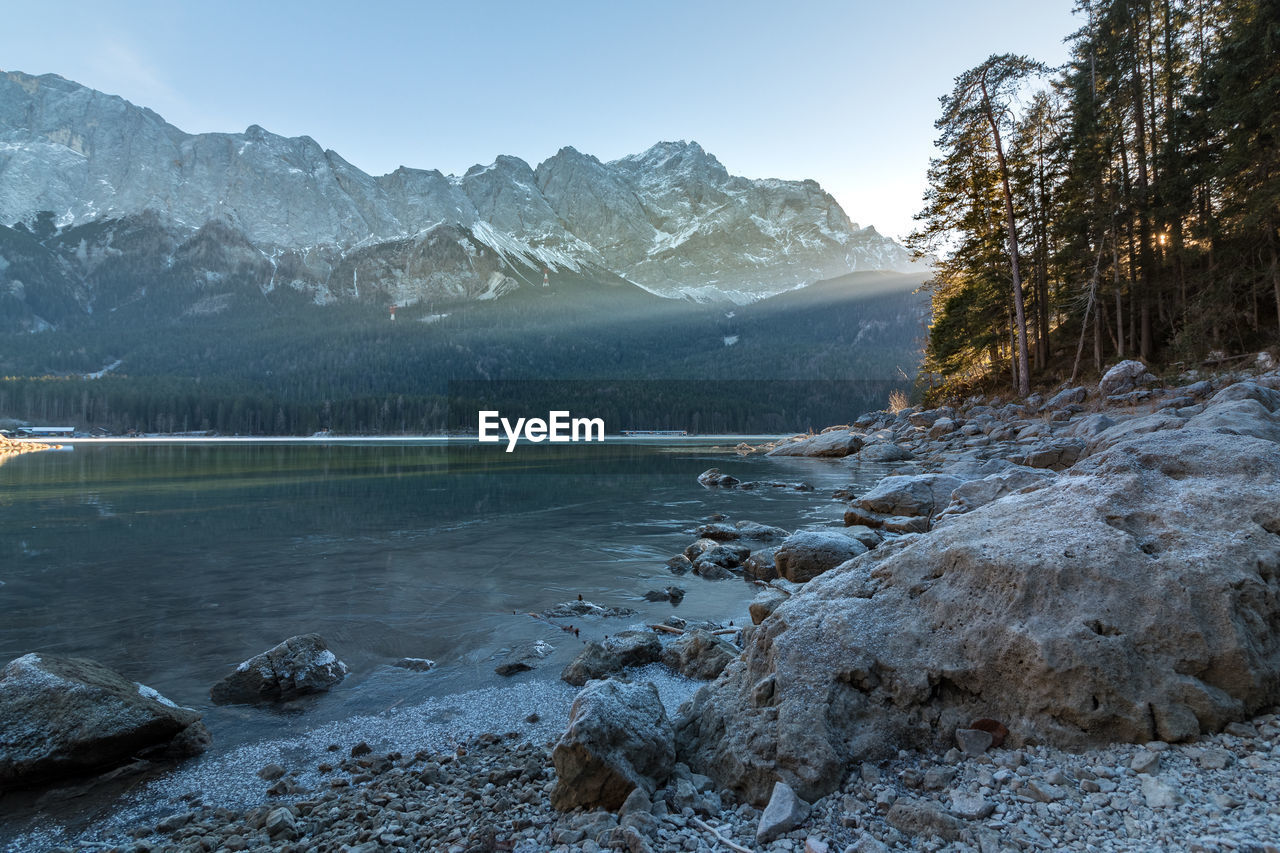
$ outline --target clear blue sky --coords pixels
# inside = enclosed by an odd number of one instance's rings
[[[607,160],[643,150],[660,139],[693,139],[717,156],[732,173],[753,177],[814,178],[835,195],[852,219],[898,237],[909,231],[921,198],[940,97],[956,75],[994,52],[1023,52],[1055,65],[1066,59],[1062,39],[1077,27],[1070,0],[880,0],[873,2],[598,0],[591,2],[269,2],[76,2],[7,4],[0,29],[0,67],[37,74],[52,72],[145,105],[186,131],[240,131],[254,122],[282,135],[309,135],[364,170],[378,175],[403,165],[458,173],[506,152],[536,164],[567,144]]]

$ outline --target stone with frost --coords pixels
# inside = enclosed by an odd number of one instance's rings
[[[1187,428],[1135,436],[1082,461],[1037,491],[1004,496],[929,533],[888,542],[809,583],[755,630],[743,654],[682,710],[678,736],[682,760],[753,803],[762,803],[778,779],[809,799],[832,791],[850,762],[883,758],[899,748],[946,749],[952,732],[978,718],[1000,719],[1010,731],[1006,747],[1034,740],[1075,749],[1118,741],[1140,742],[1185,737],[1188,713],[1205,732],[1280,702],[1280,649],[1269,628],[1280,619],[1280,445],[1259,439]]]
[[[885,478],[854,503],[863,510],[887,516],[928,516],[939,512],[948,504],[951,494],[963,481],[958,477],[948,474],[919,474],[915,475],[896,475]]]
[[[652,794],[670,775],[675,762],[672,726],[653,683],[627,683],[608,680],[590,682],[578,695],[571,708],[569,726],[552,751],[558,781],[551,795],[552,805],[561,812],[577,808],[617,810],[637,786]]]
[[[312,633],[289,638],[271,649],[245,661],[211,688],[211,697],[215,704],[246,704],[287,700],[303,695],[326,691],[343,680],[348,671],[346,665],[335,656],[318,634]]]
[[[774,553],[775,566],[779,576],[794,582],[805,582],[868,550],[868,546],[856,538],[837,531],[815,531],[799,531],[786,538]]]
[[[887,462],[904,461],[913,458],[912,452],[895,443],[887,441],[864,446],[857,456],[860,461],[870,462]]]
[[[1146,366],[1141,361],[1127,360],[1119,363],[1108,369],[1099,382],[1099,393],[1105,397],[1129,392],[1146,385],[1153,384],[1157,381],[1155,377],[1148,373]]]
[[[886,822],[903,833],[912,836],[937,837],[950,841],[957,840],[961,832],[961,826],[956,818],[946,813],[936,804],[930,801],[903,797],[896,800],[885,816]]]
[[[1064,389],[1049,399],[1045,405],[1045,409],[1051,409],[1060,408],[1069,405],[1083,403],[1087,396],[1087,389],[1081,386]]]
[[[728,663],[737,656],[738,650],[727,642],[702,629],[696,629],[686,632],[668,644],[662,652],[662,660],[668,667],[690,678],[705,680],[714,678],[720,674]]]
[[[772,450],[766,455],[773,456],[845,457],[858,452],[863,444],[862,438],[845,430],[833,430],[798,441],[780,445]]]
[[[624,631],[598,642],[589,642],[576,658],[565,667],[561,675],[561,679],[574,686],[583,686],[590,680],[603,678],[631,666],[640,666],[657,661],[663,652],[662,647],[656,635],[650,631]]]
[[[13,660],[0,671],[0,789],[51,781],[64,776],[88,772],[118,764],[146,750],[162,749],[193,729],[204,730],[199,711],[178,706],[149,687],[128,680],[95,661],[42,654],[28,654]]]
[[[1053,479],[1053,474],[1049,471],[1021,466],[1015,466],[977,480],[968,481],[955,488],[951,495],[950,501],[943,514],[943,518],[972,511],[1004,496],[1022,490],[1042,486]]]

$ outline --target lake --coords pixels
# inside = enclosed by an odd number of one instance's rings
[[[855,469],[831,460],[743,457],[701,441],[670,440],[501,448],[422,441],[84,442],[67,451],[24,454],[0,466],[0,662],[31,651],[91,657],[185,705],[201,709],[214,738],[213,753],[295,734],[305,729],[459,694],[513,690],[531,680],[553,681],[586,640],[675,614],[688,619],[743,620],[756,588],[740,580],[713,581],[669,574],[663,563],[690,543],[699,520],[713,513],[791,528],[838,524],[842,505],[827,498],[831,489],[876,481],[885,468]],[[288,710],[211,705],[208,689],[239,662],[297,633],[319,632],[352,672],[334,691]],[[529,614],[581,596],[599,604],[634,608],[635,617],[581,623],[578,639]],[[818,492],[710,490],[698,485],[697,474],[715,466],[742,479],[805,480]],[[495,662],[510,646],[541,638],[557,648],[538,670],[505,680],[493,673]],[[644,601],[643,592],[675,583],[688,591],[680,605]],[[390,665],[403,656],[437,660],[436,669],[417,674]]]

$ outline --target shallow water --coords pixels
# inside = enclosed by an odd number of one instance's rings
[[[792,529],[838,523],[840,506],[822,497],[832,489],[876,480],[884,469],[858,470],[827,460],[745,458],[693,442],[519,447],[516,452],[408,441],[384,442],[163,443],[78,444],[72,451],[26,454],[0,467],[0,662],[31,651],[92,657],[178,702],[202,710],[216,743],[204,767],[247,749],[252,756],[328,724],[351,730],[357,721],[453,704],[462,709],[439,720],[441,732],[489,719],[476,709],[510,705],[505,720],[516,721],[539,703],[513,687],[554,677],[587,639],[677,614],[688,619],[743,619],[755,588],[738,580],[712,582],[668,573],[663,562],[686,546],[699,519],[715,512]],[[211,706],[208,688],[239,662],[293,634],[318,631],[352,670],[344,684],[291,710]],[[636,617],[579,622],[579,639],[530,614],[579,595],[598,604],[633,607]],[[746,479],[807,480],[818,494],[772,489],[745,492],[703,489],[695,476],[712,465]],[[503,679],[493,673],[494,661],[514,644],[539,638],[557,648],[537,671]],[[680,606],[643,601],[643,592],[674,583],[688,591]],[[438,668],[415,674],[389,665],[402,656],[433,658]],[[562,705],[561,687],[542,686],[536,694]]]

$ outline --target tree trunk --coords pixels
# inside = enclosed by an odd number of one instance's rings
[[[1027,334],[1023,292],[1019,270],[1017,232],[1007,164],[1003,151],[999,130],[990,100],[985,78],[981,82],[984,110],[992,131],[1001,179],[1006,211],[1009,248],[1012,275],[1017,339],[1017,359],[1021,367],[1018,373],[1017,389],[1020,396],[1026,398],[1030,393]]]
[[[1149,185],[1145,97],[1142,70],[1141,34],[1138,30],[1138,22],[1131,17],[1135,47],[1137,51],[1131,77],[1136,137],[1137,193],[1137,204],[1139,224],[1140,279],[1139,310],[1141,319],[1139,348],[1140,358],[1150,360],[1152,342],[1150,302],[1152,285],[1151,276],[1153,261],[1149,212]]]

